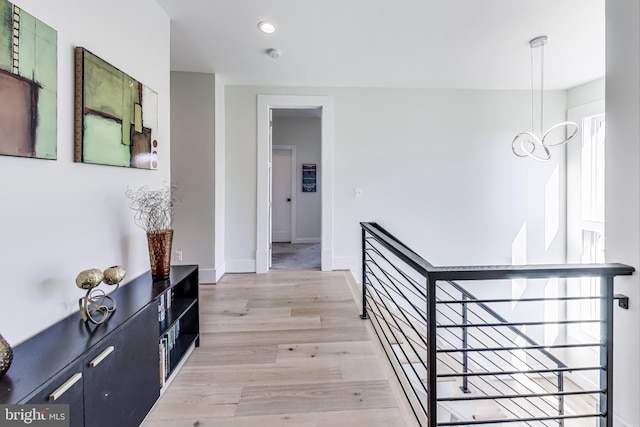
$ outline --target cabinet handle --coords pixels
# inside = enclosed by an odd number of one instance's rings
[[[100,363],[110,354],[114,351],[114,346],[109,346],[89,363],[90,368],[91,367],[95,367]]]
[[[76,383],[82,378],[82,373],[76,373],[71,377],[57,389],[49,395],[49,400],[54,401],[58,399]]]

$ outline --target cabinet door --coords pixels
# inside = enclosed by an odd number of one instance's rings
[[[157,334],[158,327],[157,316],[157,306],[150,304],[106,338],[93,350],[86,355],[84,368],[85,424],[92,427],[139,426],[142,421],[159,396],[159,360]]]
[[[63,370],[37,390],[27,402],[31,404],[69,404],[70,427],[81,427],[84,425],[83,382],[82,374],[83,370],[82,361],[78,360]]]

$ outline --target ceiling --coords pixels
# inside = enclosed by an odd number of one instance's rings
[[[530,39],[542,35],[550,37],[545,49],[545,89],[566,89],[605,76],[605,0],[187,0],[156,0],[171,18],[171,70],[217,73],[225,84],[296,86],[495,89],[527,89],[531,88]],[[272,20],[278,28],[274,34],[264,34],[257,29],[258,21]],[[283,51],[280,58],[274,59],[265,53],[271,47]]]

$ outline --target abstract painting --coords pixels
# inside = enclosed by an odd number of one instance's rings
[[[82,47],[75,47],[75,143],[74,158],[75,162],[147,169],[157,169],[158,162],[157,151],[158,97],[157,93]]]
[[[302,164],[302,192],[316,192],[316,164]]]
[[[57,32],[53,29],[20,8],[5,0],[0,0],[0,155],[50,159],[57,159]]]

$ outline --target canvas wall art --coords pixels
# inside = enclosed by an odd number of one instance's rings
[[[75,147],[74,160],[77,162],[146,169],[158,169],[158,143],[157,139],[158,117],[158,97],[157,93],[82,47],[75,47]]]
[[[302,192],[316,192],[316,164],[302,164]]]
[[[6,0],[0,0],[0,155],[50,159],[57,159],[57,32],[49,26]]]

